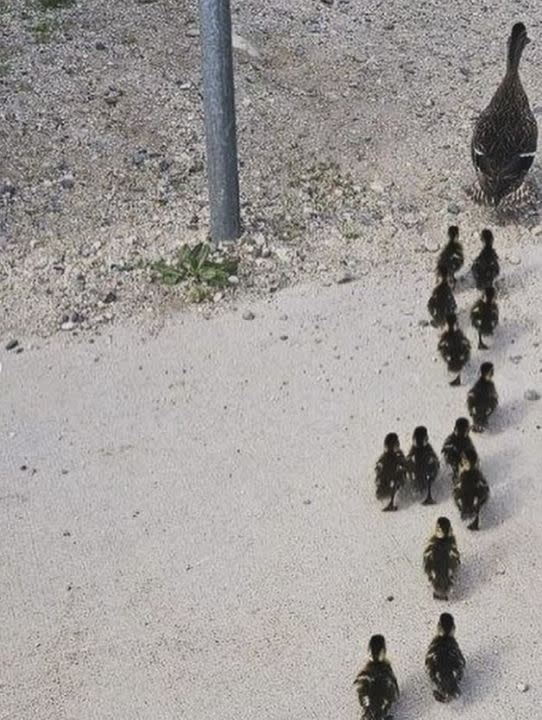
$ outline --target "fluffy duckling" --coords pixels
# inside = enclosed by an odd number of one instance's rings
[[[463,453],[468,450],[472,452],[476,453],[474,445],[470,437],[470,424],[467,418],[461,417],[456,420],[453,433],[448,436],[444,443],[442,450],[443,457],[452,470],[454,479],[457,478],[459,471],[459,466]]]
[[[480,510],[487,501],[489,496],[489,487],[485,478],[478,466],[478,459],[475,451],[465,450],[460,461],[460,470],[458,479],[454,486],[453,493],[454,500],[461,514],[461,519],[473,517],[473,521],[466,527],[471,530],[479,530],[479,520]]]
[[[476,195],[476,199],[497,207],[503,200],[519,200],[522,196],[521,188],[524,180],[533,163],[537,147],[538,128],[536,120],[531,110],[528,98],[523,88],[519,75],[519,65],[523,50],[530,41],[524,23],[517,23],[513,26],[508,43],[507,66],[505,75],[487,108],[482,112],[475,125],[471,145],[471,155],[480,188]]]
[[[438,702],[447,702],[460,696],[460,684],[462,680],[466,663],[465,659],[455,638],[455,624],[453,616],[448,613],[442,613],[437,628],[437,634],[430,644],[426,655],[425,666],[433,687],[433,695]]]
[[[385,511],[396,511],[395,498],[396,494],[403,485],[406,477],[407,463],[403,452],[402,452],[397,434],[393,433],[389,433],[386,437],[384,443],[384,452],[380,457],[376,465],[376,496],[378,500],[389,498],[389,503],[382,509]]]
[[[471,346],[469,341],[459,327],[456,315],[453,314],[447,317],[447,328],[442,334],[438,344],[438,349],[442,357],[447,364],[448,371],[455,376],[454,380],[450,381],[450,386],[457,386],[461,384],[461,371],[470,359]]]
[[[499,311],[498,306],[495,300],[495,287],[489,286],[483,292],[481,297],[473,306],[470,314],[472,326],[477,330],[479,339],[478,349],[488,349],[488,347],[483,341],[482,336],[492,336],[495,329],[499,322]]]
[[[442,327],[445,323],[448,316],[455,313],[457,309],[457,304],[452,291],[452,280],[450,275],[442,268],[437,268],[437,283],[427,304],[428,311],[431,316],[433,327]]]
[[[463,265],[464,261],[464,254],[462,245],[459,240],[459,228],[456,226],[450,226],[448,229],[448,242],[439,255],[437,262],[437,271],[449,277],[452,287],[455,287],[455,275]]]
[[[390,717],[390,710],[399,697],[399,687],[391,665],[386,655],[386,647],[385,638],[381,635],[375,635],[370,638],[369,647],[370,659],[356,677],[354,684],[357,690],[359,702],[362,709],[362,720],[384,720]]]
[[[422,503],[424,505],[431,505],[435,503],[432,497],[431,491],[433,483],[438,474],[440,466],[439,460],[429,441],[427,429],[423,425],[414,429],[413,438],[413,443],[407,457],[410,477],[413,485],[416,490],[421,492],[426,491],[426,496]]]
[[[494,365],[490,362],[485,362],[481,364],[480,373],[480,377],[468,393],[467,400],[467,405],[469,413],[473,421],[473,430],[476,432],[483,432],[487,426],[488,420],[498,406],[498,395],[493,381],[494,371]]]
[[[449,519],[445,517],[439,517],[436,523],[435,532],[429,540],[424,552],[423,559],[424,570],[433,587],[433,595],[434,599],[448,600],[448,593],[453,583],[453,577],[460,563],[460,556]]]
[[[500,268],[498,256],[493,246],[493,233],[488,229],[484,229],[481,234],[481,240],[484,247],[474,261],[471,268],[475,281],[478,290],[483,290],[493,285],[500,272]]]

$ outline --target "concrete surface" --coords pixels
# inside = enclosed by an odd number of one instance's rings
[[[26,351],[1,354],[0,463],[0,716],[1,720],[161,720],[357,718],[358,712],[352,684],[372,632],[384,632],[403,694],[395,720],[465,718],[531,720],[540,706],[540,544],[541,538],[540,449],[542,404],[523,399],[526,389],[542,390],[540,356],[540,250],[526,248],[514,265],[504,260],[500,292],[502,323],[492,352],[501,405],[493,430],[476,441],[492,494],[479,536],[467,533],[452,505],[448,478],[440,479],[435,508],[424,508],[403,498],[395,516],[383,514],[374,498],[372,469],[385,433],[396,429],[406,450],[415,424],[425,423],[437,448],[465,408],[466,388],[449,389],[444,366],[435,357],[437,334],[421,324],[432,279],[424,273],[403,284],[375,272],[356,283],[317,289],[305,285],[253,306],[255,320],[242,320],[243,308],[208,321],[193,316],[172,320],[154,337],[143,327],[120,328],[94,342],[58,336]],[[453,612],[468,666],[463,699],[449,708],[435,704],[424,674],[423,657],[444,606]],[[435,604],[421,570],[422,548],[437,515],[449,513],[464,561],[453,601],[447,606]],[[475,296],[466,279],[459,287],[458,300],[465,313]],[[471,385],[482,357],[477,351],[464,381]],[[467,241],[470,261],[479,245]]]

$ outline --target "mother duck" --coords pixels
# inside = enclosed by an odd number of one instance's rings
[[[512,29],[508,44],[507,67],[504,77],[487,108],[482,112],[475,125],[471,146],[471,153],[479,184],[479,189],[474,195],[478,201],[495,206],[501,205],[506,198],[506,203],[521,200],[524,194],[522,186],[525,178],[533,163],[536,151],[538,131],[537,124],[519,76],[519,65],[523,50],[530,41],[524,23],[516,23]]]

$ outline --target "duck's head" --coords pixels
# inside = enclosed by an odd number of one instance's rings
[[[440,616],[437,628],[438,634],[445,637],[449,636],[453,636],[455,632],[455,624],[453,616],[449,613],[442,613]]]
[[[385,450],[390,451],[395,451],[400,448],[400,444],[399,439],[396,433],[390,433],[386,435],[384,442],[384,446]]]
[[[478,456],[476,452],[473,448],[468,448],[464,450],[461,456],[460,463],[460,470],[463,471],[473,469],[476,467],[478,460]]]
[[[466,437],[469,435],[470,427],[470,423],[468,419],[464,417],[459,417],[456,421],[454,428],[454,432],[457,436],[462,437]]]
[[[495,288],[493,286],[489,286],[489,287],[485,289],[485,298],[487,302],[493,302],[495,298],[496,292]]]
[[[488,229],[483,229],[481,235],[481,240],[485,247],[492,247],[494,239],[492,231]]]
[[[527,31],[525,26],[523,23],[519,22],[513,25],[508,41],[507,60],[507,74],[510,79],[517,75],[520,61],[523,50],[530,41],[527,35]]]
[[[425,426],[419,426],[414,429],[413,435],[413,444],[417,447],[422,447],[428,444],[428,432]]]
[[[483,379],[488,380],[492,380],[494,373],[494,367],[493,363],[489,362],[483,362],[480,368],[480,374]]]
[[[379,661],[381,662],[386,660],[386,646],[385,639],[383,635],[378,634],[371,637],[369,643],[369,651],[371,658],[375,661]]]
[[[436,523],[435,534],[440,538],[447,538],[451,533],[451,524],[448,518],[444,517],[439,517]]]

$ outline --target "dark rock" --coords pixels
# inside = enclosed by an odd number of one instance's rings
[[[104,299],[104,303],[110,304],[116,301],[117,299],[117,295],[115,291],[109,291],[105,297]]]
[[[104,98],[105,102],[111,106],[115,106],[118,102],[120,98],[125,94],[121,89],[114,87],[110,87],[107,92]]]
[[[18,346],[18,340],[14,339],[11,339],[6,345],[6,350],[12,350]]]
[[[74,177],[70,174],[66,174],[61,178],[60,183],[63,189],[71,189],[74,187],[75,181]]]
[[[141,167],[144,163],[148,156],[148,152],[145,148],[141,148],[134,153],[132,157],[132,163],[137,167]]]
[[[5,180],[0,182],[0,197],[5,197],[9,200],[15,196],[16,192],[16,188],[9,180]]]

